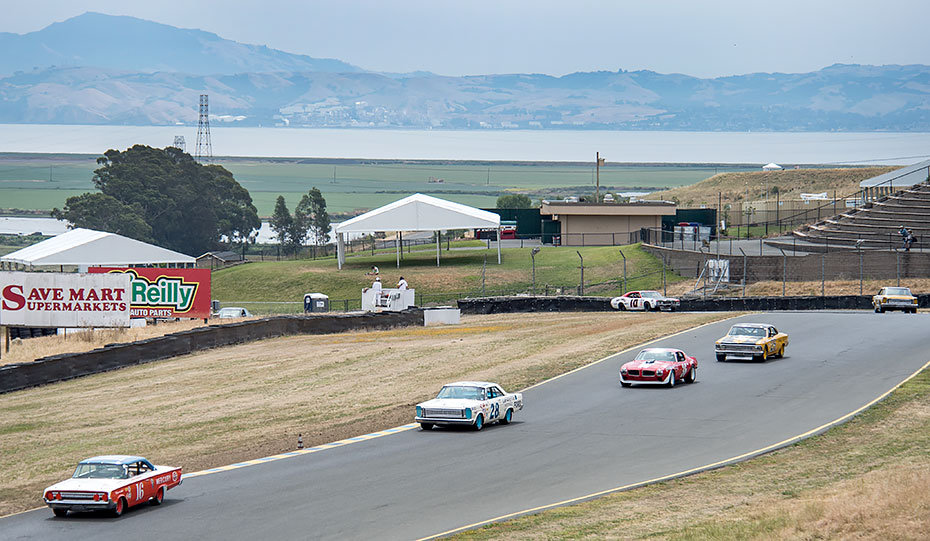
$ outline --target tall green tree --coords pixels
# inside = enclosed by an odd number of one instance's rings
[[[274,231],[280,245],[284,247],[289,247],[292,243],[292,233],[293,219],[287,207],[286,202],[283,196],[279,195],[276,200],[275,207],[269,223],[270,228]]]
[[[321,246],[327,244],[329,240],[329,235],[332,229],[330,218],[326,209],[327,204],[320,190],[315,187],[313,187],[307,196],[309,200],[310,231],[316,245]]]
[[[63,209],[54,208],[51,213],[54,218],[71,222],[74,226],[110,232],[147,242],[153,242],[152,228],[142,217],[142,208],[138,205],[126,205],[113,197],[102,193],[86,193],[68,198]]]
[[[522,194],[505,194],[498,197],[496,204],[496,208],[503,209],[513,209],[532,208],[532,201],[529,196]]]
[[[237,182],[229,171],[218,165],[200,165],[189,155],[174,147],[159,149],[136,144],[125,151],[109,150],[98,158],[93,183],[104,197],[94,197],[90,194],[68,198],[63,211],[55,210],[58,216],[76,227],[95,227],[110,231],[121,228],[128,236],[192,255],[197,255],[224,245],[253,241],[261,224],[249,193]],[[135,216],[150,227],[149,233],[142,226],[113,222],[108,224],[101,217],[112,211],[132,224],[129,216]]]

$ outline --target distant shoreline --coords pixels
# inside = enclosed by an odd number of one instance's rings
[[[250,162],[337,165],[428,165],[467,166],[501,166],[532,167],[536,166],[567,167],[595,167],[594,161],[538,161],[516,160],[462,160],[440,159],[400,159],[300,157],[230,156],[214,156],[212,161],[234,163]],[[703,168],[738,168],[742,169],[756,167],[758,163],[704,162],[609,162],[601,166],[602,169],[634,168],[638,167],[659,168],[663,167],[676,168],[686,167]],[[95,160],[104,154],[70,153],[56,153],[0,152],[0,163],[39,159],[51,161],[72,161]],[[841,164],[791,163],[785,167],[816,168],[856,168],[873,167],[869,164]]]

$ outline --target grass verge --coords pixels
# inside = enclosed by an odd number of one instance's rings
[[[379,266],[383,283],[392,287],[402,275],[419,295],[426,295],[428,299],[457,299],[462,293],[481,294],[483,282],[486,294],[531,292],[533,285],[533,260],[530,247],[503,249],[501,266],[496,263],[496,250],[442,250],[441,265],[437,268],[435,252],[426,251],[404,254],[400,269],[396,267],[395,253],[355,256],[348,258],[342,270],[338,271],[334,260],[305,260],[251,263],[214,272],[212,280],[213,298],[228,303],[239,301],[300,301],[307,292],[322,292],[334,300],[360,298],[362,288],[371,286],[371,277],[365,275],[373,264]],[[562,287],[568,294],[574,294],[581,277],[580,260],[576,251],[580,251],[584,259],[585,294],[610,296],[620,293],[624,265],[618,250],[622,249],[626,257],[627,289],[663,289],[662,262],[636,245],[619,247],[543,247],[535,257],[536,290],[542,294],[548,284],[550,291]],[[682,280],[669,269],[665,279],[670,283]]]
[[[41,505],[41,489],[70,474],[77,460],[100,454],[140,454],[158,463],[182,465],[187,472],[293,450],[298,433],[312,446],[411,422],[413,405],[433,395],[444,382],[467,379],[499,381],[507,390],[523,388],[625,349],[668,334],[727,317],[733,314],[640,313],[597,313],[509,314],[464,317],[462,325],[314,336],[295,336],[218,349],[12,393],[0,395],[0,515]]]
[[[668,539],[673,540],[788,539],[926,539],[930,526],[930,387],[930,370],[925,370],[882,401],[845,424],[777,452],[726,468],[611,495],[578,505],[568,506],[455,535],[454,540],[524,539]]]

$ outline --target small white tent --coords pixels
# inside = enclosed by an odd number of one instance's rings
[[[782,170],[784,168],[783,167],[775,163],[770,163],[768,164],[763,166],[762,169],[768,171],[778,170]]]
[[[358,233],[418,231],[439,231],[455,229],[491,228],[498,229],[498,240],[500,236],[500,216],[494,213],[433,197],[417,193],[341,223],[335,226],[337,241],[338,267],[341,269],[345,261],[345,233]],[[397,265],[400,266],[400,247],[398,242],[397,257]],[[500,242],[498,242],[498,264],[501,260]],[[439,264],[439,245],[437,241],[437,267]]]
[[[9,254],[0,258],[0,262],[21,264],[31,266],[58,265],[75,265],[79,267],[98,266],[115,266],[164,264],[193,265],[196,260],[190,256],[116,234],[81,228],[77,228]]]

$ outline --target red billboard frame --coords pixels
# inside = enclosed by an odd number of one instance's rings
[[[122,273],[129,274],[131,278],[130,291],[130,318],[209,318],[211,314],[211,273],[210,269],[184,268],[136,268],[92,267],[87,270],[91,273]]]

